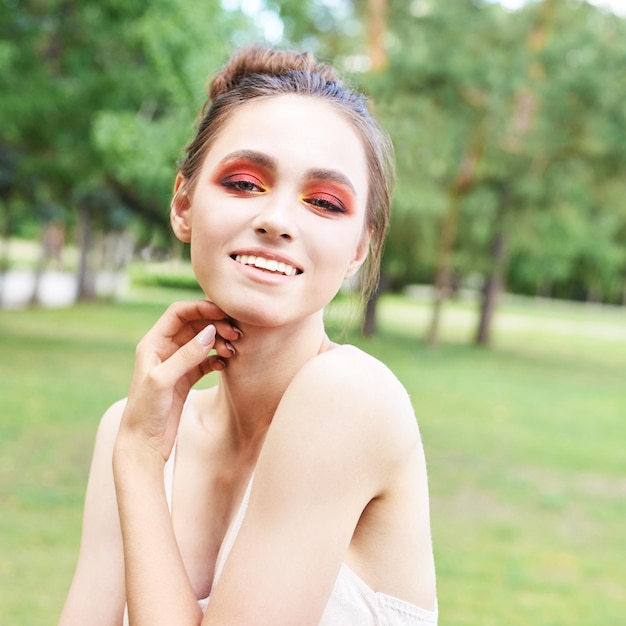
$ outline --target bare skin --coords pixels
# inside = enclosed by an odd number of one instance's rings
[[[435,583],[430,534],[426,472],[421,441],[410,401],[401,385],[385,366],[357,349],[331,344],[324,331],[323,308],[345,276],[354,274],[366,256],[368,235],[364,225],[367,178],[361,142],[348,123],[330,107],[301,97],[282,96],[241,108],[209,152],[194,194],[179,195],[172,208],[172,224],[180,239],[191,241],[194,269],[210,301],[173,304],[138,346],[136,367],[127,402],[116,403],[105,415],[98,434],[85,506],[84,528],[78,567],[60,624],[120,625],[126,601],[133,624],[273,625],[318,624],[340,568],[344,562],[373,589],[432,610],[435,605]],[[249,508],[218,583],[214,584],[215,565],[226,534],[254,473]],[[168,510],[163,483],[163,467],[177,439],[172,514]],[[275,272],[245,264],[249,253],[292,265],[298,272]],[[189,395],[190,387],[213,368],[221,371],[218,387]],[[211,593],[211,602],[203,617],[196,601]],[[341,213],[328,206],[327,198],[348,208]],[[179,177],[176,188],[184,190],[186,182]],[[190,398],[181,422],[182,405]]]

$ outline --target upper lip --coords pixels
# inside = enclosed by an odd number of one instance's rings
[[[299,274],[303,272],[303,268],[294,260],[288,256],[260,248],[247,248],[243,249],[239,249],[231,253],[230,257],[234,259],[237,256],[243,256],[241,255],[260,257],[270,260],[274,260],[291,266],[295,268],[297,273]]]

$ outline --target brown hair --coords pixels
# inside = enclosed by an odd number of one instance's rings
[[[207,100],[202,109],[196,135],[187,147],[185,156],[179,166],[179,171],[187,181],[188,192],[194,187],[206,154],[230,116],[242,104],[255,99],[287,94],[296,94],[320,98],[337,108],[352,123],[362,139],[368,165],[369,188],[366,223],[371,232],[370,248],[368,257],[361,271],[361,293],[366,299],[377,287],[383,242],[388,228],[394,165],[392,144],[388,136],[368,110],[366,97],[345,86],[334,69],[317,61],[312,54],[278,50],[257,46],[249,46],[236,53],[214,78],[209,86]]]

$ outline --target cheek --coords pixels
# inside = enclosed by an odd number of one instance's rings
[[[316,260],[321,264],[326,266],[328,272],[343,274],[348,266],[355,258],[363,240],[361,231],[355,228],[342,228],[340,229],[328,229],[324,236],[320,237],[315,247]]]
[[[237,211],[233,210],[222,203],[216,207],[215,203],[205,203],[194,208],[192,216],[192,238],[201,243],[207,240],[216,241],[226,236],[230,231],[234,229],[237,215]]]
[[[192,265],[196,274],[208,275],[215,264],[217,257],[221,253],[228,229],[228,225],[223,220],[219,221],[212,214],[204,213],[194,219],[191,233],[190,252]]]

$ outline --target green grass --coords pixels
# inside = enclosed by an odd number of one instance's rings
[[[429,463],[432,514],[442,626],[626,624],[626,531],[626,310],[508,301],[499,314],[493,350],[475,349],[468,343],[477,316],[470,304],[449,305],[444,316],[444,340],[437,350],[428,350],[420,341],[429,318],[426,304],[393,296],[382,299],[380,335],[364,340],[348,330],[344,337],[383,359],[407,386],[418,416]],[[99,417],[110,403],[127,393],[136,342],[173,297],[168,291],[144,289],[126,304],[79,306],[64,310],[0,311],[0,626],[56,624],[75,563],[80,531],[82,502],[93,440]],[[342,329],[349,318],[341,301],[329,310],[329,326]]]

